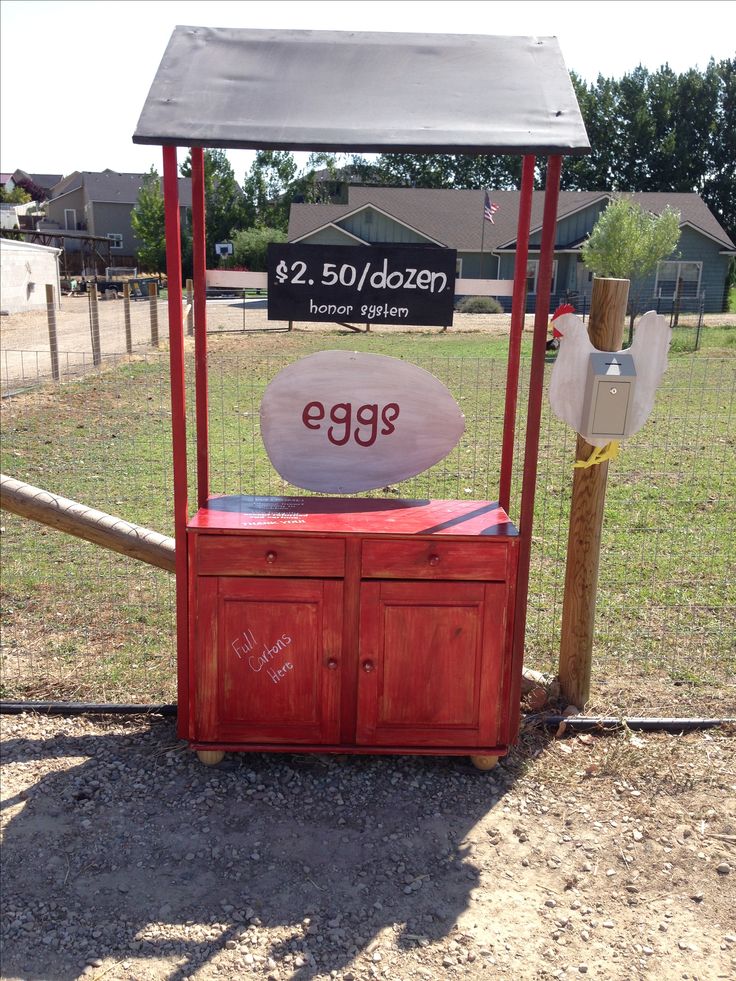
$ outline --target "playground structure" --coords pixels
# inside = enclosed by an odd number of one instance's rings
[[[176,28],[140,118],[134,142],[163,146],[175,493],[179,733],[211,764],[230,749],[468,754],[481,769],[492,766],[517,736],[544,363],[561,156],[590,148],[567,73],[554,39],[221,30]],[[330,498],[224,498],[210,495],[205,295],[204,147],[375,152],[515,153],[524,157],[514,283],[486,282],[483,292],[512,294],[512,315],[498,502],[390,501]],[[192,148],[195,354],[198,512],[190,518],[188,503],[177,146]],[[535,159],[547,155],[545,202],[518,531],[509,518],[522,329]],[[232,285],[262,287],[262,277],[238,273]]]

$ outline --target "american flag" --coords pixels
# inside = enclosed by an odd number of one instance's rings
[[[484,198],[484,219],[487,220],[493,224],[494,220],[493,216],[499,209],[499,205],[489,199],[488,193],[486,191]]]

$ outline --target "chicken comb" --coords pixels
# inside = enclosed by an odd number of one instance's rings
[[[552,316],[551,321],[553,321],[562,316],[566,314],[575,313],[575,308],[572,304],[566,303],[557,307]]]

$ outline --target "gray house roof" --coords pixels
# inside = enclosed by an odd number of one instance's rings
[[[370,204],[432,239],[463,252],[479,252],[482,246],[487,251],[515,247],[520,191],[488,191],[490,199],[498,205],[493,224],[483,220],[484,190],[397,188],[374,186],[349,186],[348,204],[295,204],[291,207],[288,234],[289,242],[301,238]],[[736,247],[700,196],[694,193],[632,192],[621,195],[658,214],[668,206],[681,213],[681,224],[688,224],[717,241],[728,251]],[[562,191],[559,198],[558,221],[568,215],[611,197],[611,191]],[[534,192],[531,221],[532,232],[541,227],[544,192]],[[558,242],[557,248],[576,248],[581,242]]]
[[[16,183],[23,178],[27,178],[31,180],[39,186],[45,189],[50,189],[62,178],[62,174],[43,174],[27,172],[21,169],[16,169],[12,174],[8,176],[13,178]]]
[[[62,195],[83,187],[87,200],[96,203],[111,203],[136,205],[145,174],[135,173],[120,173],[107,169],[102,172],[74,172],[63,179],[53,189],[54,200]],[[192,207],[191,178],[179,178],[180,206]]]

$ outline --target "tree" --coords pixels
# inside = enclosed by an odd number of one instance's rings
[[[599,218],[581,251],[584,264],[597,276],[631,280],[630,309],[631,325],[638,308],[638,300],[644,278],[654,271],[658,262],[674,252],[680,237],[680,214],[668,207],[659,215],[646,212],[639,206],[623,198],[614,198]]]
[[[705,174],[703,185],[703,198],[719,218],[732,239],[736,242],[736,181],[733,176],[736,165],[736,127],[733,122],[736,117],[736,58],[722,60],[714,66],[714,73],[718,81],[718,100],[715,118],[713,122],[710,165]]]
[[[430,188],[465,188],[492,187],[500,189],[518,186],[521,170],[520,158],[500,155],[431,154],[389,153],[379,155],[374,166],[374,182],[385,185]]]
[[[151,167],[150,171],[144,177],[136,204],[131,213],[131,226],[140,243],[137,253],[139,265],[146,271],[160,273],[166,271],[166,249],[164,200],[160,178],[155,168]],[[187,222],[182,221],[181,227],[182,268],[184,277],[191,275],[192,264],[191,233]]]
[[[16,185],[12,190],[8,190],[4,187],[0,188],[0,203],[23,204],[30,202],[33,198],[20,186]]]
[[[267,245],[272,242],[284,242],[287,234],[282,229],[264,226],[256,227],[236,232],[233,237],[234,252],[232,261],[234,265],[244,266],[251,271],[267,271]]]
[[[159,175],[153,166],[144,177],[136,204],[131,213],[131,226],[140,243],[137,254],[139,263],[144,270],[158,272],[166,268],[165,218],[164,213],[164,200]]]
[[[595,85],[588,85],[572,72],[571,79],[584,121],[592,150],[590,154],[567,158],[562,171],[561,188],[568,190],[598,190],[611,189],[615,186],[612,176],[615,170],[614,130],[611,122],[616,116],[616,82],[599,75]]]
[[[235,178],[233,169],[224,150],[217,149],[213,150],[207,149],[204,153],[205,213],[206,237],[207,241],[206,256],[208,268],[216,265],[217,260],[215,246],[217,242],[229,240],[233,231],[243,227],[247,222],[244,194]],[[180,166],[180,174],[184,177],[191,177],[191,152]]]
[[[246,205],[246,220],[243,224],[278,228],[285,232],[288,226],[288,222],[291,199],[286,193],[297,172],[297,166],[292,154],[287,151],[262,151],[257,151],[256,156],[245,178],[243,188]]]

